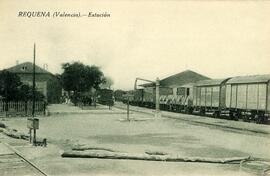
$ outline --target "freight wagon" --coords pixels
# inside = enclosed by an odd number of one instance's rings
[[[242,118],[245,121],[254,121],[258,123],[264,123],[268,120],[270,112],[270,75],[256,75],[252,76],[241,76],[232,78],[226,82],[226,101],[224,110],[220,113],[234,119]]]
[[[206,80],[200,81],[195,84],[193,89],[194,93],[192,107],[193,105],[193,112],[194,114],[205,115],[211,116],[218,117],[221,109],[225,104],[225,83],[231,78],[228,78],[224,79],[218,79]]]
[[[189,84],[177,87],[177,93],[173,94],[172,90],[168,88],[160,88],[160,97],[159,101],[161,110],[185,113],[212,116],[218,118],[224,118],[232,120],[237,120],[242,119],[245,121],[254,121],[257,123],[267,123],[269,118],[270,110],[270,75],[256,75],[252,76],[242,76],[230,78],[220,79],[204,80]],[[134,104],[149,108],[155,108],[155,89],[140,89],[140,93],[134,94]]]
[[[192,110],[193,95],[193,91],[194,83],[189,83],[177,88],[177,91],[175,97],[175,104],[172,106],[174,107],[173,110],[174,112],[191,113],[193,109]]]

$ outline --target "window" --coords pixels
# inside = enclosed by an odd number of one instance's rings
[[[27,68],[28,67],[24,66],[22,68],[23,71],[27,70]]]
[[[181,87],[177,88],[177,95],[183,95],[184,97],[185,93],[185,88],[184,87]]]

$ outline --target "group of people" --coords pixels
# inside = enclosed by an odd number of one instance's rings
[[[71,97],[67,95],[63,95],[61,98],[61,103],[66,104],[82,104],[84,106],[88,106],[95,105],[96,103],[96,98],[92,96],[86,96],[72,97],[71,95]]]

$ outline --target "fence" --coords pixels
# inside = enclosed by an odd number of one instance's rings
[[[33,103],[30,101],[25,102],[21,101],[16,102],[12,101],[10,102],[0,101],[0,116],[30,116],[32,115],[32,111]],[[44,115],[45,113],[46,106],[46,102],[42,101],[38,101],[36,102],[35,103],[35,114],[38,115]]]

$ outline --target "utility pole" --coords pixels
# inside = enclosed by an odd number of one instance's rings
[[[155,106],[156,104],[155,108],[156,107],[155,117],[161,117],[160,109],[159,104],[159,93],[160,95],[159,91],[160,81],[158,77],[156,80],[156,99]]]
[[[35,43],[34,46],[34,53],[33,57],[34,55],[33,60],[33,81],[32,79],[33,83],[31,84],[33,84],[32,91],[33,96],[32,103],[33,101],[32,108],[32,116],[34,119],[35,111]]]
[[[32,86],[33,90],[32,88],[33,97],[32,104],[33,102],[32,107],[32,117],[34,121],[35,113],[35,85],[36,87],[35,78],[35,60],[36,50],[36,46],[34,42],[34,49],[33,64],[33,88]],[[36,141],[36,130],[34,127],[33,131],[34,131],[33,138],[33,142],[35,145]]]
[[[32,145],[36,145],[36,129],[39,129],[39,119],[35,118],[35,98],[36,100],[35,93],[35,60],[36,50],[36,46],[34,43],[34,48],[33,65],[33,78],[32,95],[33,93],[32,102],[32,117],[28,118],[27,121],[27,126],[29,129],[29,142],[32,143],[34,144]],[[33,141],[32,138],[32,128],[34,133],[33,136]]]

